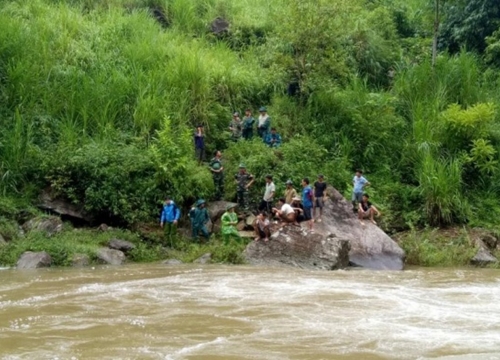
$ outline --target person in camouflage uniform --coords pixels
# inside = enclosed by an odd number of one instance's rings
[[[239,112],[234,112],[233,114],[233,118],[230,124],[229,128],[231,132],[231,139],[236,142],[240,140],[242,135],[243,124],[239,116]]]
[[[219,151],[214,152],[214,157],[211,161],[209,166],[212,173],[215,189],[215,200],[222,200],[224,193],[224,171],[223,173],[224,168],[222,164],[221,157],[221,152]]]
[[[235,176],[235,180],[237,184],[237,200],[240,207],[242,209],[245,211],[249,211],[248,204],[248,190],[254,182],[254,176],[247,172],[245,164],[239,164],[239,172]]]

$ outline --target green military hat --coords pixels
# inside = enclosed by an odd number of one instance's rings
[[[196,206],[201,206],[199,205],[205,204],[205,200],[201,199],[200,199],[196,202]]]
[[[266,107],[263,106],[259,108],[259,112],[267,112],[267,111]]]
[[[239,166],[240,169],[243,169],[241,168],[245,169],[246,167],[244,163],[240,163]]]
[[[226,206],[226,211],[230,211],[229,210],[236,207],[238,205],[236,204],[230,204]]]

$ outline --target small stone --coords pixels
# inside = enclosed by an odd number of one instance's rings
[[[201,264],[206,264],[210,262],[211,260],[211,253],[206,253],[194,261],[194,263]]]
[[[72,266],[75,267],[85,267],[89,265],[90,263],[90,258],[88,255],[84,254],[74,254],[72,258]]]
[[[236,227],[238,231],[242,231],[245,230],[246,226],[245,222],[244,221],[240,221],[237,225]]]
[[[51,256],[46,252],[35,252],[27,251],[22,254],[17,262],[17,269],[32,269],[45,267],[49,267],[52,262]]]
[[[183,264],[183,262],[177,259],[170,259],[163,261],[162,264],[167,265],[178,265]]]
[[[110,230],[110,228],[107,224],[103,223],[96,229],[99,231],[105,232]]]
[[[247,228],[253,229],[253,227],[256,217],[252,214],[248,216],[245,221],[246,223]]]
[[[113,249],[105,248],[100,248],[97,253],[97,257],[101,262],[106,263],[112,265],[121,265],[126,259],[125,254],[121,251]]]
[[[134,249],[135,249],[135,245],[131,242],[119,239],[111,239],[108,244],[108,247],[112,249],[119,250],[126,253]]]

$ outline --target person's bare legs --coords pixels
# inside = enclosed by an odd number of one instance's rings
[[[256,238],[255,236],[254,241],[259,241],[261,239],[260,234],[257,223],[252,226],[254,227],[254,231],[256,235]]]

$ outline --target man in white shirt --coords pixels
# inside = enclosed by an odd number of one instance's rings
[[[264,211],[270,212],[275,192],[275,184],[273,183],[273,179],[271,175],[268,175],[264,178],[266,179],[266,183],[264,196],[259,206],[259,210],[262,211],[266,210]]]
[[[273,208],[273,211],[276,216],[282,221],[283,221],[284,225],[289,224],[294,224],[296,221],[296,213],[291,205],[286,203],[286,199],[284,198],[280,198],[278,202],[278,207],[279,205],[280,209],[276,208]]]

